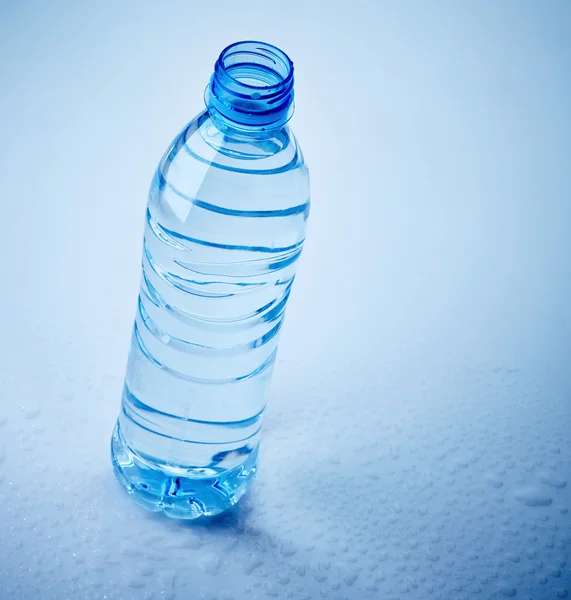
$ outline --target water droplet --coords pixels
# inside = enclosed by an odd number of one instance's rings
[[[153,575],[154,571],[153,567],[149,564],[144,564],[140,566],[139,565],[138,571],[141,576],[146,577]]]
[[[87,520],[91,520],[92,521],[97,520],[99,516],[97,512],[95,510],[91,509],[87,514],[86,517]]]
[[[528,488],[520,489],[515,494],[516,499],[530,507],[549,506],[552,502],[552,499],[547,495],[535,487],[530,487]]]
[[[295,567],[295,569],[296,573],[301,577],[305,576],[307,568],[308,567],[304,564],[300,564]]]
[[[321,583],[325,581],[328,577],[328,573],[327,573],[329,566],[327,563],[319,563],[312,567],[311,571],[315,580]]]
[[[30,430],[35,434],[39,434],[43,432],[44,431],[44,427],[42,424],[32,423],[30,427]]]
[[[31,398],[27,398],[25,404],[21,408],[24,413],[26,418],[31,419],[36,418],[40,414],[41,410],[41,406],[39,400],[33,397],[29,397]]]
[[[250,555],[246,560],[243,567],[244,573],[248,575],[252,574],[255,569],[263,565],[263,560],[259,556],[255,555]]]
[[[91,573],[86,580],[88,584],[89,584],[94,587],[101,587],[103,584],[103,577],[97,573]]]
[[[102,572],[105,570],[105,561],[103,557],[99,553],[95,552],[90,552],[92,553],[87,554],[86,559],[87,562],[93,571]]]
[[[554,590],[554,592],[557,598],[565,598],[568,596],[568,592],[567,589],[562,588],[558,588]]]
[[[0,463],[2,463],[4,461],[5,457],[5,451],[3,445],[0,444]]]
[[[276,597],[280,594],[279,593],[275,586],[269,582],[267,582],[264,586],[265,595],[268,597],[272,597],[272,598]]]
[[[351,586],[352,586],[357,579],[359,574],[355,571],[349,570],[344,573],[343,578],[344,581],[346,585]]]
[[[539,474],[539,481],[544,484],[548,485],[557,489],[562,489],[566,487],[567,481],[561,478],[559,478],[552,474],[547,472]]]
[[[161,600],[174,600],[175,596],[174,583],[176,575],[174,573],[164,571],[158,574],[157,579],[164,589],[160,592]]]
[[[491,486],[497,489],[501,488],[503,486],[503,482],[501,478],[496,474],[492,473],[490,473],[485,476],[485,481]]]
[[[280,549],[280,553],[285,557],[290,557],[296,554],[296,549],[293,543],[289,541],[285,541],[282,545]]]
[[[199,568],[204,572],[212,575],[216,574],[219,568],[220,564],[220,557],[212,553],[208,553],[201,557],[198,563]]]
[[[130,574],[127,574],[123,576],[128,586],[134,589],[141,589],[145,587],[145,581],[138,576]]]
[[[201,548],[203,544],[203,540],[197,535],[187,535],[179,546],[182,549],[191,549],[195,550]]]
[[[127,556],[136,557],[142,556],[143,552],[142,552],[141,548],[130,542],[124,542],[121,547],[120,550],[121,553]]]
[[[452,463],[456,468],[460,469],[464,469],[468,467],[470,463],[469,459],[463,458],[455,458],[452,462]]]

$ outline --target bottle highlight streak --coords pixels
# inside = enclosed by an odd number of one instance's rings
[[[179,133],[161,160],[151,186],[146,214],[140,290],[120,413],[112,438],[112,461],[119,480],[139,504],[172,517],[189,519],[218,514],[235,504],[250,485],[256,470],[260,431],[284,314],[295,275],[296,260],[301,253],[309,210],[309,177],[301,151],[287,123],[293,112],[293,64],[281,50],[262,42],[240,42],[227,47],[220,56],[205,94],[206,108]]]

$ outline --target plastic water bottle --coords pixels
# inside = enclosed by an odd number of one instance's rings
[[[112,459],[117,478],[138,503],[154,511],[162,511],[170,517],[190,519],[217,514],[236,504],[255,476],[261,427],[284,313],[295,275],[295,264],[302,250],[309,209],[309,178],[301,150],[287,123],[293,112],[293,64],[286,54],[270,44],[248,41],[232,44],[221,53],[205,93],[206,108],[178,134],[162,158],[151,185],[146,214],[142,264],[142,278],[120,412],[112,439]]]

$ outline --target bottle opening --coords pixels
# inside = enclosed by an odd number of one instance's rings
[[[215,116],[241,126],[266,129],[281,126],[290,118],[293,112],[293,63],[285,53],[275,46],[262,42],[247,41],[234,43],[223,50],[215,65],[214,73],[205,94],[206,105]]]
[[[222,67],[229,76],[237,82],[246,86],[265,88],[273,87],[293,76],[293,64],[287,55],[277,48],[268,44],[256,42],[239,42],[226,48],[222,53],[219,59]]]

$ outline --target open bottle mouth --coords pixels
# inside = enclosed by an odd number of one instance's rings
[[[223,50],[215,65],[214,72],[205,93],[205,100],[208,109],[229,123],[248,128],[265,129],[279,127],[289,120],[293,112],[293,63],[285,53],[273,45],[255,41],[236,42]]]

